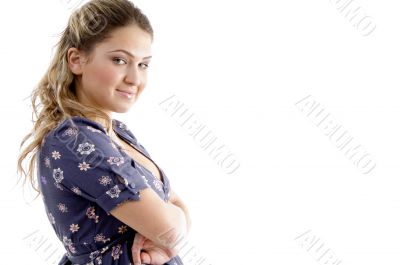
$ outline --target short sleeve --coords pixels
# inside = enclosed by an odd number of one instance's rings
[[[140,200],[140,190],[141,190],[149,187],[141,173],[135,167],[134,161],[128,156],[120,151],[105,132],[104,128],[97,123],[87,119],[78,117],[68,119],[61,123],[50,137],[51,149],[51,155],[56,158],[53,163],[53,177],[56,185],[60,185],[73,192],[87,199],[96,203],[108,213],[115,207],[121,203],[128,200]]]

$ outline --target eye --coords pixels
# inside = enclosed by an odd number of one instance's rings
[[[149,64],[142,63],[139,65],[145,66],[142,68],[147,69],[149,66]]]
[[[113,61],[117,64],[120,65],[128,63],[124,60],[124,59],[119,57],[115,57],[114,59],[113,57]]]

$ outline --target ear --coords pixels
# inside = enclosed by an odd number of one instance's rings
[[[68,65],[71,72],[75,74],[75,75],[79,75],[82,74],[83,70],[83,65],[85,61],[85,57],[83,53],[76,48],[74,47],[68,49],[67,54]]]

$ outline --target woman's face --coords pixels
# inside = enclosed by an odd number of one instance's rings
[[[139,97],[146,85],[147,79],[147,67],[150,62],[151,52],[151,36],[146,32],[133,25],[119,28],[110,33],[111,37],[106,39],[102,42],[97,44],[90,55],[90,60],[73,47],[68,51],[69,64],[70,68],[73,73],[78,76],[76,88],[78,99],[83,104],[99,108],[107,113],[111,116],[111,112],[123,113],[128,111],[133,104]]]

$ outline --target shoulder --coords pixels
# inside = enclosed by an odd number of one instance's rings
[[[52,145],[68,145],[72,142],[80,141],[93,141],[112,142],[110,138],[107,134],[105,128],[101,124],[84,117],[78,116],[73,116],[73,117],[65,119],[59,122],[59,124],[48,133],[45,138],[46,143]]]
[[[78,116],[74,116],[64,120],[48,134],[44,145],[43,152],[48,154],[52,152],[56,152],[59,158],[57,165],[65,169],[70,166],[69,170],[77,169],[79,167],[79,173],[85,172],[89,169],[103,170],[118,167],[127,159],[106,132],[102,125],[89,119]]]
[[[87,118],[79,116],[73,116],[73,117],[65,119],[66,120],[61,121],[54,131],[57,134],[73,134],[76,129],[85,131],[89,130],[93,132],[101,133],[106,134],[105,128],[99,123],[96,122]]]

